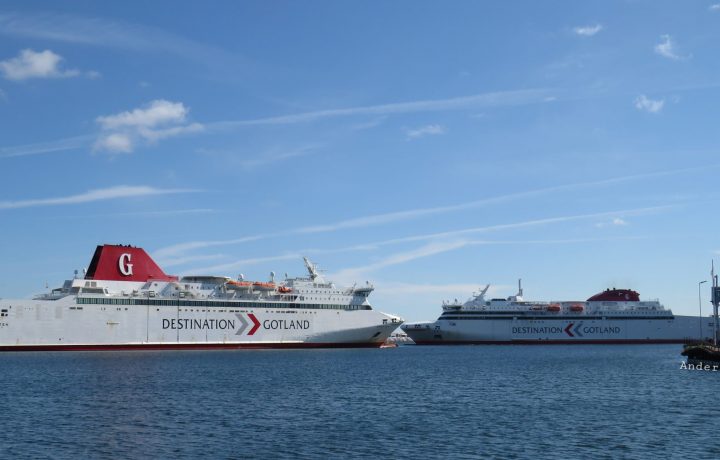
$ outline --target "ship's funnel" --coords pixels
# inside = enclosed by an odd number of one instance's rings
[[[142,248],[119,245],[99,245],[96,249],[84,279],[94,280],[127,281],[145,282],[150,280],[165,281],[178,281],[178,276],[166,275],[162,270]]]

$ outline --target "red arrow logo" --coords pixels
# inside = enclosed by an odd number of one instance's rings
[[[572,334],[571,329],[574,323],[569,323],[567,327],[564,330],[570,337],[574,337],[573,332]]]
[[[257,319],[253,313],[248,313],[248,316],[251,320],[254,323],[252,328],[248,333],[248,335],[254,335],[254,334],[260,326],[261,324]]]

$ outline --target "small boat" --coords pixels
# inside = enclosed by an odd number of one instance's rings
[[[278,287],[278,292],[283,293],[288,293],[292,292],[292,288],[285,286],[282,286]]]
[[[559,312],[561,311],[561,307],[560,304],[554,303],[552,304],[551,304],[547,307],[547,311],[552,312]]]
[[[573,312],[583,312],[585,307],[581,304],[577,303],[576,304],[572,304],[570,307],[570,311]]]
[[[682,356],[686,356],[688,364],[697,364],[701,365],[706,364],[720,364],[720,347],[707,343],[691,343],[685,345],[681,354]]]

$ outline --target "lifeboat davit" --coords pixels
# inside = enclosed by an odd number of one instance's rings
[[[560,304],[554,303],[552,304],[551,304],[547,307],[547,311],[552,312],[559,312],[561,311],[561,307]]]
[[[580,312],[584,311],[584,306],[581,304],[572,304],[570,307],[570,311],[575,312]]]

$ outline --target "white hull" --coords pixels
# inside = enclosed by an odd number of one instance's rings
[[[399,325],[393,317],[374,310],[356,310],[285,308],[242,308],[240,302],[234,307],[188,307],[145,305],[109,305],[77,304],[75,295],[54,301],[36,300],[0,301],[0,309],[7,310],[0,319],[0,350],[64,349],[139,348],[249,348],[359,346],[376,347],[381,345]]]
[[[691,340],[705,339],[713,335],[713,319],[688,316],[675,316],[661,319],[583,319],[514,319],[510,318],[455,320],[440,320],[433,322],[405,324],[402,328],[417,344],[460,344],[464,343],[491,344],[511,343],[538,344],[559,343],[563,344],[584,343],[681,343]]]

